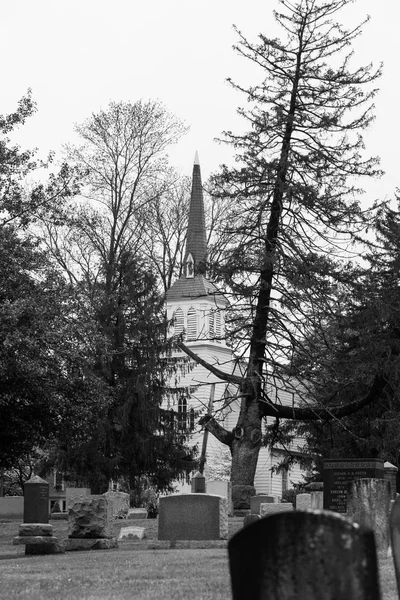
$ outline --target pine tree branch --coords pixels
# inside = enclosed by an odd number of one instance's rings
[[[204,360],[191,350],[182,342],[178,342],[177,346],[181,349],[191,358],[198,364],[204,367],[211,373],[220,379],[227,382],[232,383],[236,385],[241,385],[243,382],[243,378],[239,376],[234,375],[230,373],[225,372]]]
[[[387,384],[387,379],[383,376],[379,374],[375,379],[367,395],[359,399],[340,406],[324,407],[306,407],[285,406],[270,402],[263,401],[259,403],[262,416],[273,416],[279,418],[308,421],[311,420],[329,420],[333,418],[341,418],[353,414],[377,399],[384,389]]]

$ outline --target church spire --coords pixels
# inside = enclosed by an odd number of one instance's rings
[[[204,205],[203,193],[199,160],[197,151],[196,153],[193,168],[191,197],[190,204],[186,249],[184,261],[185,275],[188,279],[200,274],[205,274],[207,255],[207,246]]]

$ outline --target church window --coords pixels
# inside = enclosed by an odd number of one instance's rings
[[[193,431],[195,426],[195,412],[193,407],[191,407],[189,413],[189,427],[190,431]]]
[[[187,318],[187,338],[188,340],[192,340],[196,339],[197,335],[197,314],[195,308],[191,307],[190,307],[188,311]]]
[[[193,278],[194,276],[194,260],[192,254],[189,254],[186,263],[186,277],[189,278]]]
[[[181,431],[186,431],[187,425],[187,402],[186,398],[182,397],[180,397],[178,403],[178,429]]]
[[[182,309],[178,308],[174,313],[174,331],[175,335],[179,335],[183,333],[184,327],[184,314]]]

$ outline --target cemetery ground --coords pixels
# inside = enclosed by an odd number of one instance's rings
[[[231,598],[229,570],[227,550],[223,542],[201,542],[201,549],[196,548],[196,542],[159,542],[157,538],[158,519],[141,520],[117,520],[114,525],[114,533],[117,537],[121,527],[132,526],[145,527],[146,539],[120,541],[118,549],[67,552],[63,554],[36,556],[25,556],[23,546],[12,546],[12,540],[18,533],[18,521],[0,522],[0,599],[15,600],[25,599],[34,600],[122,600],[134,598],[146,600],[158,599],[189,600],[227,600]],[[382,600],[398,600],[392,558],[380,558],[380,577]],[[51,521],[55,535],[61,540],[67,537],[67,521]],[[229,538],[242,527],[242,518],[229,518]]]

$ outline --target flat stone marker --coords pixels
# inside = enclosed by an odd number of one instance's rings
[[[392,548],[393,558],[395,569],[397,585],[398,594],[400,599],[400,496],[398,496],[394,502],[392,508],[390,516],[390,531]]]
[[[132,527],[122,527],[118,536],[118,541],[122,540],[133,539],[144,539],[145,537],[145,528],[132,526]]]
[[[380,600],[376,551],[373,532],[369,529],[359,527],[338,514],[327,512],[290,511],[264,518],[244,528],[231,538],[228,547],[233,600]]]
[[[133,508],[128,510],[127,519],[147,519],[148,515],[148,513],[147,509],[143,508]]]
[[[228,539],[228,499],[220,496],[200,493],[198,494],[176,494],[160,498],[159,507],[158,540],[211,540]]]
[[[261,504],[260,509],[260,515],[262,518],[278,513],[292,511],[294,510],[292,504],[288,502],[289,503],[265,503]]]

